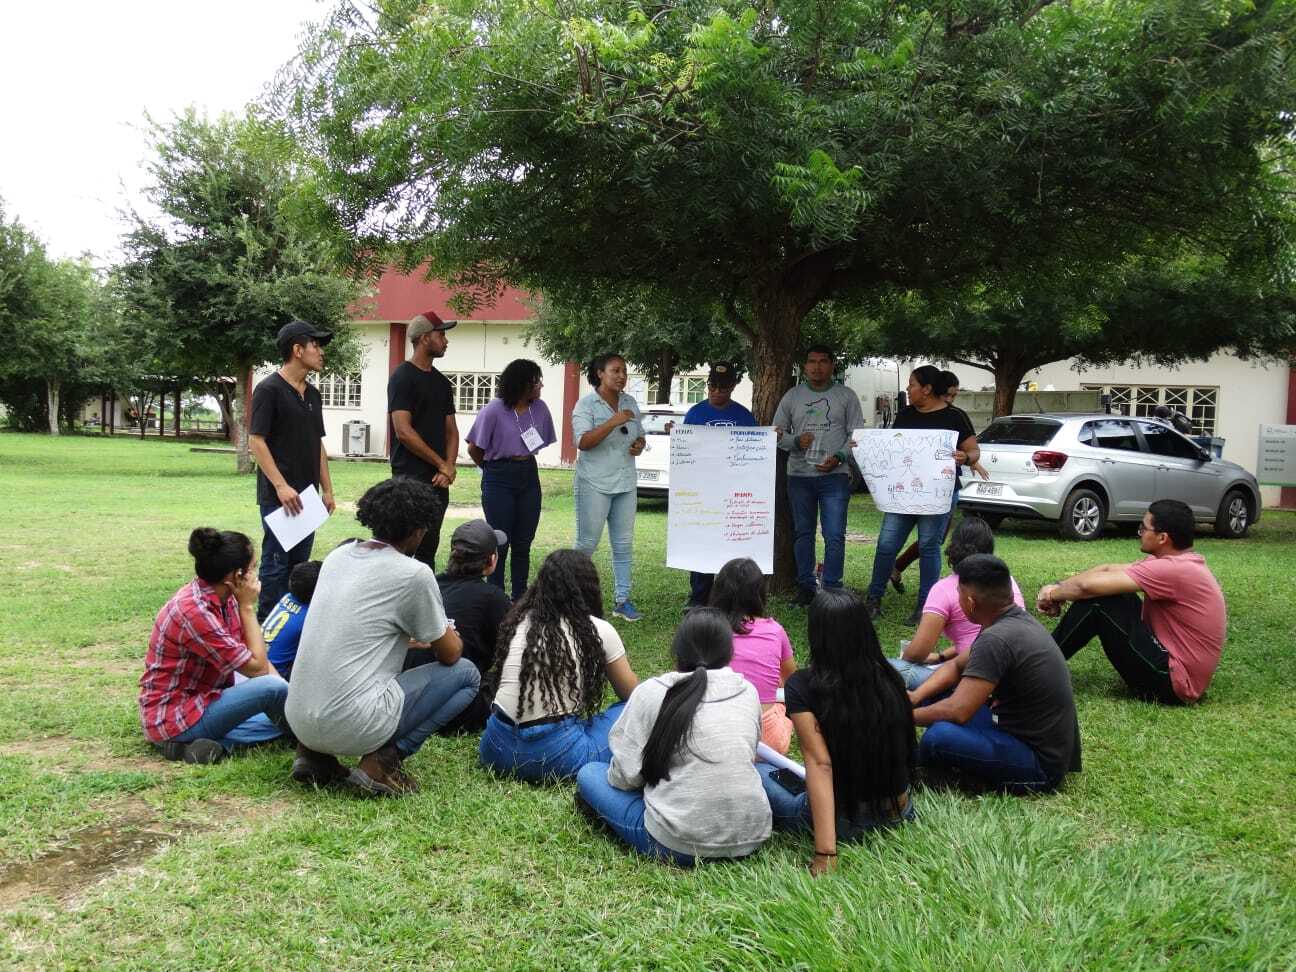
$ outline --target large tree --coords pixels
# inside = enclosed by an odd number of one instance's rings
[[[937,292],[995,273],[1049,273],[1063,264],[1096,275],[1169,234],[1220,242],[1270,230],[1253,216],[1264,193],[1268,146],[1291,135],[1293,1],[1225,3],[1202,0],[910,0],[682,0],[672,3],[637,0],[380,0],[370,9],[347,3],[311,34],[280,90],[280,105],[314,153],[335,220],[362,261],[397,256],[481,297],[505,281],[541,291],[646,282],[685,294],[709,293],[750,346],[755,413],[767,422],[788,383],[805,316],[828,297],[850,306],[887,287]]]
[[[234,391],[234,431],[239,471],[251,470],[247,449],[247,391],[253,367],[279,359],[273,340],[279,328],[296,316],[338,333],[326,359],[331,369],[354,367],[357,343],[346,327],[349,309],[364,291],[353,277],[340,273],[329,244],[317,231],[311,182],[297,159],[294,145],[280,127],[253,116],[208,120],[190,111],[166,124],[150,123],[154,157],[147,167],[152,181],[145,194],[158,216],[135,215],[124,245],[129,258],[119,271],[139,354],[157,374],[218,392],[231,384]]]

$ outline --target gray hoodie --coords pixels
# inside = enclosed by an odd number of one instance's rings
[[[787,475],[795,476],[849,475],[849,467],[845,461],[830,473],[821,473],[815,467],[830,455],[839,454],[844,458],[851,433],[865,424],[859,399],[855,392],[843,385],[834,383],[821,392],[802,382],[785,393],[776,409],[774,424],[783,430],[777,447],[789,453]],[[805,432],[814,432],[815,440],[811,446],[812,463],[807,461],[807,452],[801,449],[797,440]]]
[[[772,814],[753,761],[760,737],[761,710],[755,688],[742,676],[727,667],[709,671],[707,689],[694,717],[690,736],[670,767],[670,777],[644,789],[646,828],[655,840],[674,851],[696,857],[741,857],[756,851],[770,834]],[[607,781],[618,789],[633,790],[643,787],[642,755],[668,687],[687,677],[689,673],[670,672],[645,681],[636,688],[609,736],[612,758]]]

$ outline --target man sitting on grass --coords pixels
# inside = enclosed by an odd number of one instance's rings
[[[372,531],[373,539],[338,547],[325,559],[303,633],[284,714],[300,743],[291,776],[299,782],[318,785],[347,781],[373,795],[395,795],[418,788],[401,766],[431,735],[461,712],[477,694],[480,674],[470,661],[461,658],[461,641],[444,614],[440,593],[431,568],[413,557],[437,511],[438,499],[429,483],[411,478],[395,478],[375,484],[357,501],[357,519]],[[430,644],[438,663],[402,671],[411,639]],[[338,755],[361,756],[358,769],[350,772],[336,759]]]
[[[1138,698],[1172,705],[1197,701],[1206,690],[1219,663],[1227,626],[1225,601],[1219,584],[1200,554],[1193,552],[1194,520],[1191,508],[1176,499],[1153,502],[1139,527],[1140,548],[1148,557],[1132,565],[1112,564],[1095,567],[1059,583],[1045,585],[1037,596],[1037,610],[1056,617],[1065,602],[1074,602],[1052,634],[1066,659],[1097,637],[1113,667]]]
[[[1080,734],[1067,664],[1046,629],[1013,601],[1012,578],[1006,563],[993,555],[979,554],[964,558],[957,566],[960,605],[969,621],[982,629],[970,648],[935,671],[926,682],[910,693],[916,725],[928,727],[919,746],[919,762],[924,768],[949,769],[1005,791],[1018,793],[1054,790],[1067,774],[1081,769]]]
[[[262,628],[267,647],[269,660],[283,679],[289,680],[298,649],[301,633],[309,606],[318,580],[321,562],[313,560],[296,565],[289,576],[289,590],[277,603],[266,618]]]

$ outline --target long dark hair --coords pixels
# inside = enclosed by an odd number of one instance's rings
[[[954,529],[946,546],[946,559],[950,567],[954,568],[967,557],[976,554],[993,554],[995,547],[994,533],[988,523],[979,517],[964,517]]]
[[[250,538],[241,532],[233,531],[219,531],[212,528],[197,528],[192,531],[188,543],[188,551],[193,557],[197,576],[210,584],[220,583],[231,571],[247,568],[253,560],[254,550]]]
[[[724,613],[714,608],[694,608],[684,619],[676,630],[672,647],[677,671],[692,673],[671,686],[664,695],[656,720],[642,753],[641,774],[646,785],[653,785],[670,778],[669,768],[682,748],[687,744],[695,714],[704,697],[708,683],[707,670],[725,667],[731,661],[733,648],[730,624]]]
[[[832,761],[834,791],[839,811],[849,814],[863,804],[876,816],[897,816],[901,811],[897,798],[906,790],[915,759],[916,739],[912,711],[901,675],[885,660],[865,603],[857,594],[838,589],[823,589],[814,597],[808,613],[809,674],[816,715]]]
[[[749,620],[766,616],[765,578],[758,565],[751,558],[736,558],[725,563],[715,576],[709,600],[710,606],[726,614],[733,634],[747,634],[750,629]]]
[[[501,373],[498,380],[498,396],[508,407],[515,407],[525,396],[537,380],[542,377],[542,370],[536,362],[528,359],[515,359],[508,364]]]
[[[606,657],[602,640],[590,617],[602,617],[602,595],[598,574],[588,554],[572,549],[560,549],[546,556],[533,583],[507,613],[499,626],[494,672],[501,672],[519,623],[526,619],[528,626],[519,672],[519,701],[522,708],[534,703],[537,687],[541,704],[551,710],[561,710],[574,689],[579,698],[579,713],[589,717],[599,710],[606,682]],[[574,641],[577,658],[573,658],[568,633]]]

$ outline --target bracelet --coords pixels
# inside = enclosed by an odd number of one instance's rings
[[[829,852],[825,852],[816,850],[814,852],[814,856],[834,857],[838,856],[836,851]]]

